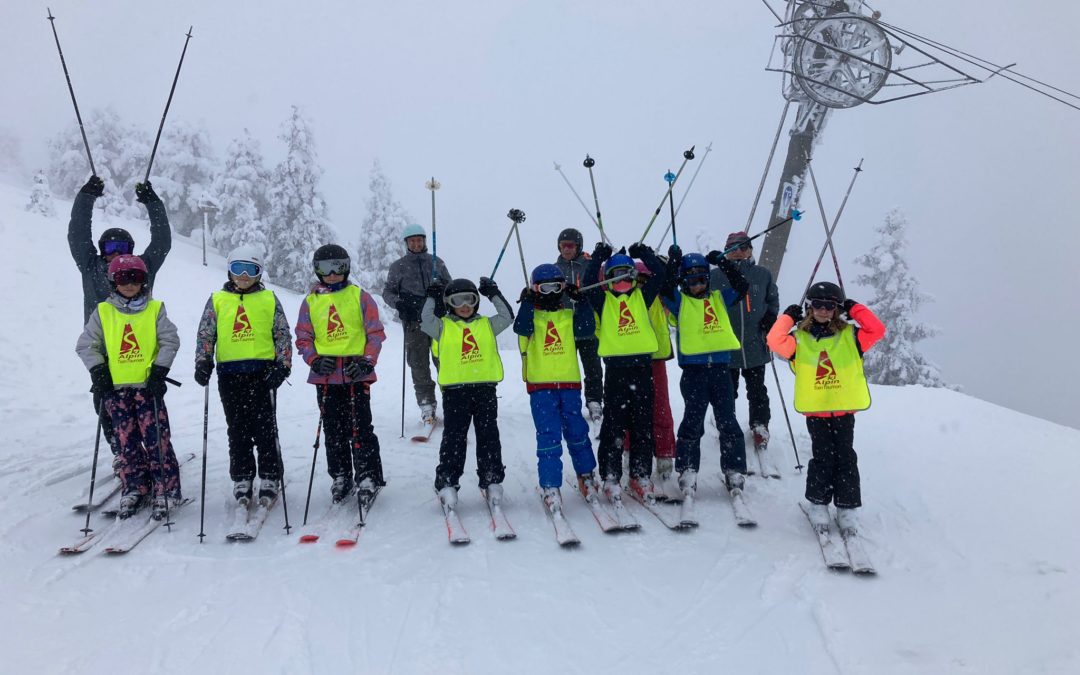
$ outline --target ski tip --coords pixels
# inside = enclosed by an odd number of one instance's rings
[[[314,534],[304,534],[299,539],[299,543],[305,544],[308,543],[314,543],[319,540],[319,536]]]
[[[356,546],[357,541],[352,539],[340,539],[334,544],[338,548],[351,548]]]

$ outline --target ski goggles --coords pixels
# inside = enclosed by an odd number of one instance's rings
[[[339,275],[344,275],[348,273],[350,268],[350,261],[347,259],[333,259],[329,260],[324,260],[316,261],[314,265],[316,273],[320,276],[326,276],[334,274]]]
[[[119,254],[124,255],[131,254],[133,250],[133,245],[129,242],[121,240],[112,240],[101,243],[102,255],[108,255]]]
[[[479,303],[479,298],[477,294],[470,291],[465,291],[446,296],[445,301],[450,307],[455,309],[467,306],[475,306]]]
[[[708,283],[709,277],[709,273],[707,269],[699,268],[692,268],[687,270],[683,277],[683,280],[686,285],[704,285]]]
[[[234,277],[247,276],[250,278],[255,278],[260,276],[262,270],[260,265],[256,263],[248,261],[233,261],[229,266],[229,271]]]
[[[628,281],[636,278],[638,273],[636,267],[626,266],[625,266],[608,269],[605,274],[606,279],[610,279],[621,276],[627,276]]]
[[[126,270],[120,270],[115,273],[113,278],[116,285],[144,284],[146,280],[146,273],[141,270],[135,269],[130,269]]]
[[[536,285],[537,291],[541,294],[554,294],[561,293],[566,285],[561,281],[550,281],[548,282],[542,282]]]
[[[810,301],[810,305],[813,309],[833,311],[837,308],[838,304],[835,300],[813,299]]]

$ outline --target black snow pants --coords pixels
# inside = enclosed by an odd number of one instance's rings
[[[767,428],[771,418],[771,414],[768,393],[765,383],[765,374],[766,364],[753,368],[741,369],[734,367],[730,367],[729,371],[733,387],[734,398],[738,398],[740,371],[745,382],[749,411],[749,426],[762,425]]]
[[[374,432],[370,402],[370,396],[363,383],[316,385],[317,396],[322,416],[323,429],[325,434],[328,472],[331,477],[348,476],[352,470],[356,484],[369,477],[379,486],[385,485],[378,439]]]
[[[256,475],[255,448],[258,454],[258,474],[261,479],[280,480],[282,475],[282,468],[277,449],[277,428],[270,387],[266,384],[263,372],[226,374],[218,372],[218,388],[227,424],[230,464],[230,476],[233,481],[252,480]]]
[[[601,426],[599,449],[599,466],[601,479],[622,479],[622,442],[627,430],[630,435],[630,468],[631,478],[649,477],[652,472],[652,461],[655,451],[655,440],[653,434],[653,402],[654,394],[651,362],[640,366],[612,366],[609,361],[606,369],[604,385],[604,414]]]
[[[601,358],[598,354],[598,339],[590,340],[577,340],[576,345],[582,368],[584,380],[584,397],[586,402],[592,402],[603,403],[603,379],[604,373],[601,362]]]
[[[460,487],[459,482],[465,468],[468,430],[471,422],[476,440],[476,458],[479,487],[484,490],[491,484],[501,484],[505,476],[505,467],[502,462],[500,437],[497,422],[498,407],[495,384],[467,384],[443,389],[444,422],[445,426],[439,452],[439,463],[436,469],[435,487],[437,491],[447,486]]]
[[[807,417],[806,421],[812,444],[812,458],[808,461],[806,499],[815,504],[828,504],[832,502],[839,508],[859,508],[862,504],[859,472],[856,453],[853,447],[854,414],[848,414],[836,417]]]

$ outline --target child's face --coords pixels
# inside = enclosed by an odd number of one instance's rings
[[[143,283],[125,283],[123,284],[117,284],[116,288],[119,294],[126,298],[130,299],[136,297],[142,289]]]
[[[452,310],[456,316],[465,319],[470,318],[474,314],[474,310],[472,306],[468,304],[466,304],[459,307],[452,308]]]
[[[322,279],[323,283],[327,285],[331,285],[342,282],[344,279],[344,274],[331,273],[323,276]]]
[[[829,322],[834,316],[837,310],[835,309],[816,308],[816,307],[812,309],[812,315],[815,322],[824,324]]]
[[[256,282],[255,280],[245,274],[245,275],[238,276],[230,274],[230,278],[236,287],[241,290],[247,290],[253,286]]]

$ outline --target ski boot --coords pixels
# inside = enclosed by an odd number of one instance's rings
[[[680,474],[678,481],[679,487],[684,497],[693,498],[696,493],[697,472],[692,469],[687,469]]]
[[[812,525],[817,533],[827,535],[829,531],[830,527],[831,518],[828,505],[822,504],[810,503],[807,512],[808,517]]]
[[[143,500],[142,495],[137,493],[126,494],[121,497],[117,513],[117,517],[122,520],[129,518],[135,514],[142,504]]]
[[[347,499],[354,492],[354,486],[352,478],[346,475],[335,477],[332,484],[331,491],[333,503],[337,504]]]
[[[561,494],[558,487],[550,487],[541,489],[541,494],[544,504],[552,514],[561,512],[562,506]]]
[[[656,483],[655,487],[657,499],[669,501],[677,501],[680,490],[676,479],[674,475],[674,460],[671,458],[656,458]]]
[[[725,486],[729,493],[736,494],[741,493],[745,484],[745,477],[742,473],[735,471],[724,471]]]
[[[458,490],[453,486],[447,486],[438,491],[438,497],[444,509],[450,511],[455,509],[457,504]]]
[[[275,501],[281,489],[282,484],[282,480],[268,479],[263,478],[260,482],[260,487],[258,495],[259,506],[267,507]]]
[[[436,420],[436,404],[433,402],[425,402],[420,405],[422,422],[426,426],[434,425]]]
[[[836,520],[842,536],[846,538],[853,535],[857,534],[858,528],[858,521],[855,508],[838,508],[836,510]]]
[[[629,488],[634,496],[639,500],[643,502],[652,502],[656,500],[654,492],[654,486],[650,477],[645,476],[641,477],[631,478],[629,484]]]
[[[233,487],[233,495],[235,500],[241,505],[246,505],[250,503],[253,493],[252,479],[241,480],[235,481]]]
[[[604,480],[602,490],[612,504],[621,504],[622,488],[618,479],[613,476],[609,476]]]
[[[491,483],[483,492],[484,497],[491,507],[495,508],[500,506],[504,496],[504,490],[502,485],[497,483]]]
[[[365,516],[375,500],[380,489],[372,478],[368,477],[360,481],[357,486],[357,496],[359,507]]]
[[[587,401],[586,406],[590,421],[594,423],[600,423],[602,420],[603,414],[601,402],[596,401]]]
[[[171,510],[177,507],[181,500],[179,495],[160,495],[153,498],[151,515],[153,520],[164,520]]]
[[[762,424],[754,424],[751,428],[754,446],[756,450],[762,450],[766,448],[770,439],[770,434],[768,428]]]
[[[595,476],[592,472],[588,474],[578,474],[578,488],[587,501],[591,502],[595,499],[598,499],[599,486]]]

